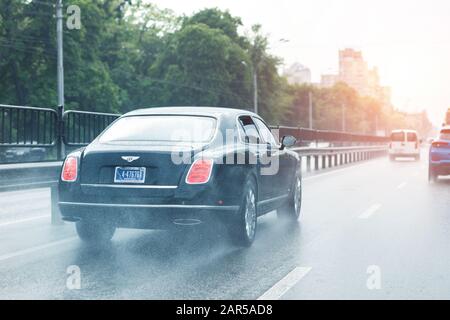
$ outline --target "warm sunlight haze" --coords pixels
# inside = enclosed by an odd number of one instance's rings
[[[446,0],[384,0],[372,1],[350,0],[325,0],[303,1],[279,0],[275,2],[270,0],[190,0],[158,0],[147,2],[156,3],[159,7],[172,9],[177,13],[191,14],[207,7],[216,7],[229,10],[233,15],[242,17],[245,30],[254,24],[262,24],[264,31],[270,35],[272,52],[283,58],[286,65],[297,62],[311,68],[313,81],[319,81],[322,73],[336,72],[338,65],[338,50],[349,47],[363,51],[365,57],[369,64],[378,67],[382,84],[392,87],[392,102],[396,108],[410,112],[418,112],[425,109],[436,126],[442,124],[446,108],[450,106],[450,91],[448,87],[450,83],[450,20],[447,15],[450,10],[450,2]],[[289,42],[278,42],[286,38]]]

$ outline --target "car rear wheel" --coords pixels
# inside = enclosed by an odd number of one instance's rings
[[[391,161],[395,161],[395,159],[396,159],[394,155],[389,155],[390,162]]]
[[[277,212],[278,217],[283,218],[287,218],[294,221],[298,220],[300,216],[301,211],[302,199],[302,182],[300,176],[296,176],[288,199],[286,205],[279,209]]]
[[[76,230],[78,235],[80,239],[88,243],[96,244],[97,243],[104,243],[110,241],[115,233],[116,227],[113,223],[99,220],[83,220],[76,222]]]
[[[257,205],[256,188],[255,183],[252,178],[246,182],[244,189],[244,194],[242,202],[237,217],[229,227],[229,230],[233,241],[236,245],[241,246],[249,247],[253,242],[255,238],[256,233],[257,221]]]
[[[436,182],[438,178],[438,176],[434,170],[430,167],[429,166],[429,171],[428,178],[429,182]]]

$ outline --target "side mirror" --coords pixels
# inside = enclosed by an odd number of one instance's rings
[[[292,147],[297,143],[297,139],[295,137],[288,135],[290,136],[284,136],[281,141],[281,150],[285,149],[287,147]]]

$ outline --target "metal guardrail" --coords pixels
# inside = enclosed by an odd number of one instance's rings
[[[58,198],[57,185],[62,164],[61,160],[54,162],[27,163],[15,164],[6,164],[0,165],[0,192],[41,188],[50,188],[51,192],[51,221],[53,225],[57,225],[62,224],[62,221],[58,206]]]
[[[0,146],[31,147],[51,147],[55,146],[57,137],[57,112],[52,109],[46,108],[24,107],[8,105],[0,105]]]
[[[275,126],[271,126],[272,131],[274,129],[278,130],[280,137],[287,135],[291,135],[295,137],[301,142],[324,142],[337,143],[335,142],[344,143],[357,143],[376,144],[385,143],[389,142],[389,138],[390,137],[359,134],[338,131],[318,130],[308,129],[297,127]]]
[[[51,148],[56,147],[61,150],[62,144],[71,147],[84,146],[88,144],[97,136],[112,122],[120,116],[119,114],[78,111],[69,110],[61,114],[61,109],[57,109],[4,105],[0,105],[0,147],[32,147]],[[59,160],[62,152],[57,152]]]
[[[57,183],[62,164],[61,160],[52,162],[27,163],[15,164],[6,164],[0,165],[0,192],[36,188],[51,187]]]
[[[298,153],[298,154],[306,159],[306,171],[308,172],[312,171],[312,165],[314,166],[314,170],[318,170],[348,164],[355,162],[367,160],[386,155],[388,150],[388,145],[386,145],[370,146],[335,147],[319,148],[301,147],[291,148]]]
[[[85,146],[95,139],[104,129],[120,116],[119,114],[103,113],[79,111],[74,111],[70,110],[65,112],[63,116],[64,129],[63,140],[64,144],[68,146]]]

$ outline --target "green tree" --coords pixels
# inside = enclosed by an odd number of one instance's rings
[[[242,26],[242,22],[240,18],[234,17],[227,11],[222,11],[217,8],[212,8],[210,9],[205,9],[201,11],[196,13],[190,17],[185,17],[183,23],[183,27],[188,26],[186,25],[204,24],[213,29],[219,29],[234,42],[239,43],[243,40],[238,33],[238,28]]]
[[[245,82],[247,75],[241,61],[246,58],[244,50],[236,44],[221,30],[211,28],[204,24],[186,24],[182,29],[171,35],[166,48],[159,57],[152,69],[151,74],[157,87],[163,92],[158,103],[176,105],[202,105],[239,107],[245,105],[249,95],[249,83]]]

